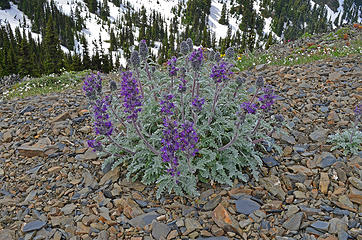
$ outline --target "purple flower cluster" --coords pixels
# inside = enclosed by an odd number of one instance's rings
[[[233,73],[234,72],[230,71],[230,65],[223,61],[214,65],[212,69],[212,74],[211,72],[210,77],[217,83],[225,82],[225,81],[229,80],[229,78]]]
[[[102,146],[101,142],[94,140],[88,140],[87,142],[89,147],[93,148],[93,152],[100,151],[104,150],[103,149],[103,146]]]
[[[189,121],[186,121],[185,123],[181,125],[181,128],[182,130],[179,135],[180,139],[180,143],[181,150],[185,152],[190,156],[196,156],[194,155],[198,152],[198,148],[197,150],[196,145],[198,141],[198,136],[194,128],[193,127],[193,123]]]
[[[136,121],[138,117],[138,112],[142,111],[141,110],[142,103],[141,102],[142,98],[139,92],[139,91],[136,79],[132,76],[132,72],[128,71],[122,73],[121,91],[121,95],[123,98],[123,107],[125,108],[124,112],[128,114],[127,119],[131,121]]]
[[[245,112],[249,114],[255,114],[257,110],[257,108],[256,104],[255,104],[248,102],[244,102],[241,104],[241,108],[244,109]]]
[[[201,111],[203,106],[205,102],[204,98],[199,98],[201,97],[197,96],[193,99],[192,104],[193,108],[196,112],[200,112]]]
[[[186,91],[186,86],[187,82],[184,78],[180,78],[181,83],[179,84],[178,91],[182,93]]]
[[[179,165],[177,154],[177,151],[180,150],[180,138],[178,128],[179,127],[177,121],[165,118],[164,120],[164,124],[163,137],[161,141],[162,142],[161,155],[163,162],[168,163],[169,163],[169,168],[168,166],[167,172],[171,174],[171,176],[180,176],[180,172],[176,170]]]
[[[96,99],[96,95],[98,94],[101,95],[102,89],[102,80],[100,76],[100,74],[98,71],[97,75],[93,74],[84,79],[83,92],[84,90],[85,94],[89,99],[94,100]]]
[[[274,100],[276,97],[277,96],[273,95],[274,91],[273,90],[270,86],[266,86],[263,90],[264,94],[258,98],[259,104],[259,108],[266,112],[267,112],[272,108],[270,107],[274,104]]]
[[[174,97],[174,95],[170,94],[164,96],[160,103],[161,107],[161,113],[165,114],[166,115],[173,115],[173,110],[175,107],[174,103],[171,101]]]
[[[112,124],[109,118],[110,118],[107,112],[108,107],[110,103],[110,99],[109,96],[107,96],[101,100],[97,100],[93,106],[94,110],[94,120],[95,131],[97,135],[102,135],[109,136],[112,134],[113,130]]]
[[[180,69],[176,67],[177,58],[174,55],[169,61],[168,59],[167,65],[168,63],[169,72],[169,76],[172,77],[177,75],[177,71]]]
[[[194,71],[199,71],[202,64],[203,56],[203,52],[202,48],[198,48],[198,49],[193,51],[190,56],[189,59],[189,60]]]
[[[188,121],[183,124],[179,125],[177,121],[170,119],[164,118],[164,124],[163,137],[161,141],[163,146],[161,148],[161,156],[164,163],[169,163],[169,167],[167,168],[167,172],[171,174],[171,176],[179,176],[180,172],[176,169],[179,165],[177,153],[178,151],[182,151],[186,153],[188,157],[193,156],[198,152],[196,145],[198,141],[198,136],[195,129],[193,127],[193,123]]]

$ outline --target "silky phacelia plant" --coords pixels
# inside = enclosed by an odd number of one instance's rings
[[[226,51],[226,57],[222,57],[219,52],[194,45],[191,39],[181,42],[179,49],[180,54],[168,60],[166,67],[159,67],[149,56],[146,41],[141,41],[138,48],[139,52],[133,51],[129,63],[131,70],[122,72],[121,77],[110,82],[111,93],[108,97],[98,93],[100,77],[85,79],[84,86],[85,94],[90,97],[90,109],[94,114],[95,139],[88,141],[89,147],[106,157],[102,168],[127,167],[127,177],[133,180],[139,179],[146,184],[157,184],[157,198],[166,191],[182,195],[186,194],[194,196],[198,194],[197,187],[198,182],[227,184],[232,185],[235,179],[246,181],[251,177],[258,178],[258,170],[262,163],[261,158],[268,154],[276,154],[281,151],[272,137],[274,132],[283,125],[283,118],[279,115],[274,115],[276,97],[272,86],[264,84],[264,80],[261,76],[256,79],[239,77],[234,73],[235,49],[231,48]],[[254,92],[246,91],[251,84],[255,84]]]
[[[354,111],[354,120],[351,128],[341,132],[338,131],[337,133],[333,135],[329,135],[327,142],[331,142],[334,146],[330,149],[333,150],[338,149],[342,149],[344,155],[353,154],[357,155],[362,149],[362,132],[358,129],[360,129],[360,125],[362,112],[362,104],[360,103],[359,103],[355,106]]]

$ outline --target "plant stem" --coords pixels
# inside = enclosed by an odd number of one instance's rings
[[[194,171],[196,170],[192,169],[191,164],[191,159],[189,154],[187,153],[186,152],[187,158],[187,162],[189,169],[189,171],[193,174],[196,172]]]
[[[171,77],[171,81],[170,92],[172,95],[174,82],[174,78],[172,75]]]
[[[198,119],[198,115],[197,114],[193,112],[193,116],[194,126],[196,130],[196,124]]]
[[[250,104],[252,104],[256,97],[258,93],[260,88],[256,88],[256,91],[252,98],[250,102]]]
[[[126,130],[126,127],[123,122],[121,118],[120,118],[118,114],[117,115],[114,108],[111,104],[110,107],[112,114],[116,117],[120,124],[122,124],[122,125]]]
[[[352,129],[352,131],[350,137],[350,143],[354,142],[353,141],[353,135],[354,137],[356,130],[357,132],[358,126],[358,120],[359,120],[357,116],[354,122],[354,125]]]
[[[141,81],[140,77],[140,73],[138,67],[136,70],[138,81],[139,86],[141,93],[142,98],[144,99],[144,94]]]
[[[180,98],[181,108],[182,122],[185,122],[185,108],[184,104],[183,93],[181,93],[181,98],[180,96],[181,100]]]
[[[197,72],[195,70],[194,72],[193,84],[192,91],[192,98],[194,98],[195,90],[196,80],[197,76]]]
[[[226,149],[232,145],[234,144],[237,139],[239,135],[239,131],[240,127],[244,120],[240,120],[237,122],[236,129],[235,133],[231,141],[225,145],[219,148],[218,151],[222,151]]]
[[[145,60],[145,71],[146,71],[150,84],[152,81],[152,79],[151,74],[149,70],[149,66],[147,60]],[[151,85],[151,89],[153,89],[153,85]]]
[[[257,121],[257,123],[252,132],[251,131],[251,135],[255,135],[256,132],[259,127],[261,122],[262,116],[260,116]]]
[[[137,132],[137,133],[139,136],[150,150],[156,155],[160,155],[160,153],[156,150],[154,148],[151,144],[147,141],[142,133],[139,128],[135,121],[132,121],[133,124]]]
[[[136,153],[134,152],[133,152],[130,150],[123,147],[112,138],[109,136],[107,136],[109,140],[113,142],[117,147],[121,149],[121,150],[133,155],[134,154]]]
[[[234,100],[238,91],[239,87],[238,86],[235,90],[234,95],[233,94]]]
[[[219,88],[219,84],[217,82],[216,84],[216,88],[214,96],[213,104],[211,114],[208,120],[208,124],[210,124],[213,118],[213,116],[215,112],[216,104],[218,97]]]

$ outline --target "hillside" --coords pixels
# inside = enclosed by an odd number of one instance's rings
[[[7,66],[17,64],[22,35],[27,34],[27,44],[35,56],[28,54],[27,58],[33,59],[41,69],[28,72],[34,76],[39,75],[39,70],[44,71],[42,59],[45,59],[45,53],[41,49],[42,40],[45,36],[47,24],[51,15],[55,33],[59,40],[59,47],[63,53],[61,66],[69,70],[77,70],[88,68],[100,70],[107,72],[117,66],[126,66],[131,50],[141,39],[147,39],[148,45],[152,48],[153,58],[160,63],[178,52],[178,47],[181,41],[189,37],[193,40],[196,46],[219,48],[222,54],[227,47],[234,46],[241,53],[248,50],[263,48],[268,48],[271,44],[295,39],[306,33],[312,34],[328,31],[344,24],[361,22],[362,6],[358,0],[321,1],[271,0],[250,0],[246,1],[234,0],[191,0],[187,1],[165,0],[132,1],[106,0],[102,1],[92,0],[83,1],[67,0],[36,0],[31,2],[23,0],[15,1],[3,0],[0,12],[0,20],[2,40],[0,56],[0,77],[20,71],[14,67]],[[5,44],[8,40],[3,38],[5,34],[13,44],[10,50]],[[11,36],[16,36],[16,40],[11,40]],[[73,57],[76,53],[80,57]]]
[[[246,181],[235,179],[231,186],[210,182],[200,182],[197,187],[201,194],[195,197],[164,194],[157,200],[155,196],[158,185],[145,185],[138,181],[130,182],[126,180],[127,164],[121,165],[112,170],[100,168],[105,158],[99,156],[88,147],[87,140],[94,138],[92,115],[88,110],[89,104],[79,83],[84,73],[69,73],[59,76],[50,76],[28,80],[12,87],[18,92],[0,102],[0,239],[95,239],[99,240],[116,239],[201,239],[217,240],[236,239],[314,239],[325,240],[360,239],[361,233],[362,192],[361,171],[362,163],[361,144],[357,145],[357,154],[348,154],[343,149],[333,149],[333,145],[326,141],[329,135],[352,128],[360,129],[360,112],[362,96],[360,80],[362,72],[361,57],[361,28],[350,26],[322,35],[310,35],[287,44],[275,45],[267,51],[261,51],[254,55],[246,52],[236,64],[239,69],[230,80],[230,84],[240,77],[246,77],[241,90],[247,92],[254,91],[254,85],[259,76],[263,76],[265,83],[273,87],[277,96],[272,113],[283,115],[286,123],[279,134],[273,133],[272,137],[282,148],[281,154],[265,149],[258,181],[247,168],[242,171],[247,177]],[[56,92],[52,89],[32,95],[21,95],[20,92],[32,91],[33,84],[39,88],[49,83],[55,83],[51,87],[67,84],[64,91]],[[118,83],[122,80],[118,74],[102,74],[105,83],[113,80]],[[103,89],[108,95],[110,91],[107,83]],[[157,69],[158,73],[169,70],[161,67]],[[121,123],[117,128],[123,128]]]

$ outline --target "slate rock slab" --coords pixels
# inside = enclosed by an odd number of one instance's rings
[[[157,222],[159,221],[154,221],[152,225],[152,236],[156,239],[166,239],[167,236],[171,230],[171,228],[167,225],[163,223]]]
[[[298,231],[300,227],[303,217],[304,214],[301,212],[299,212],[292,216],[286,221],[284,222],[282,226],[287,229],[291,231]]]
[[[326,139],[327,139],[327,134],[329,130],[325,129],[320,129],[313,131],[309,136],[313,141],[317,142],[322,141]]]
[[[334,156],[327,156],[323,158],[319,164],[318,162],[318,167],[323,168],[329,167],[333,165],[337,160]]]
[[[33,231],[38,230],[42,228],[46,225],[46,222],[41,221],[39,220],[35,220],[37,221],[33,221],[28,223],[24,226],[23,231],[24,233]]]
[[[197,240],[228,240],[228,238],[226,237],[221,236],[223,237],[212,237],[204,238],[200,237],[202,238],[197,238]]]
[[[279,166],[280,164],[279,162],[272,157],[266,157],[262,159],[263,163],[268,167],[270,168],[275,166]]]
[[[155,212],[153,212],[155,211],[140,215],[130,220],[129,223],[130,224],[134,227],[138,227],[143,228],[148,225],[152,223],[152,221],[158,217],[160,215]]]
[[[217,196],[209,201],[203,206],[203,210],[208,211],[210,211],[216,208],[216,206],[220,203],[221,199],[222,199],[220,195],[218,196]]]
[[[256,202],[250,199],[246,198],[241,198],[236,201],[236,211],[239,213],[243,214],[248,215],[254,212],[255,211],[260,209],[260,205]]]
[[[319,221],[317,221],[315,222],[310,226],[318,230],[325,231],[325,232],[328,231],[329,226],[329,222]]]

